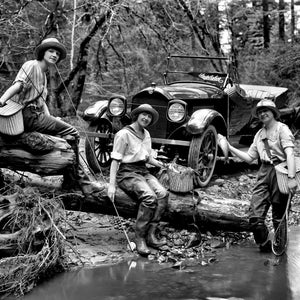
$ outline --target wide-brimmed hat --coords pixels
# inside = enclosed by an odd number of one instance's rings
[[[35,55],[37,59],[42,59],[42,56],[47,49],[52,48],[58,50],[60,53],[59,61],[65,58],[67,53],[66,49],[63,44],[62,44],[55,38],[47,38],[42,41],[41,44],[36,47],[35,51]]]
[[[253,115],[258,116],[257,114],[259,110],[264,109],[268,109],[272,111],[274,115],[274,118],[277,119],[280,117],[280,112],[273,101],[269,99],[261,99],[263,100],[259,101],[253,111]]]
[[[136,119],[139,114],[143,112],[146,112],[152,115],[152,120],[149,126],[154,124],[158,121],[159,117],[159,115],[158,113],[151,105],[147,104],[143,104],[132,110],[131,115],[132,119]]]

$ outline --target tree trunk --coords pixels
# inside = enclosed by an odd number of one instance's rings
[[[284,11],[285,7],[284,0],[279,0],[279,40],[284,42],[285,40],[285,24]]]
[[[238,231],[250,231],[246,213],[250,204],[246,201],[231,199],[219,199],[206,195],[204,199],[201,196],[201,190],[195,190],[191,193],[181,194],[170,193],[168,205],[168,208],[163,217],[163,221],[168,222],[176,227],[185,228],[192,224],[196,224],[200,229]],[[70,196],[71,195],[61,195],[65,208],[71,210],[116,215],[116,212],[112,204],[107,195],[107,183],[103,183],[103,191],[99,194],[87,198]],[[115,200],[116,207],[120,216],[135,218],[137,214],[138,204],[120,189],[117,189]]]
[[[268,0],[263,0],[262,4],[263,6],[263,24],[264,42],[264,48],[269,48],[270,42],[270,26],[269,22],[268,7]]]
[[[294,0],[291,0],[291,43],[294,44],[295,40],[295,15]]]
[[[96,21],[87,35],[82,41],[79,48],[79,52],[77,62],[74,68],[70,73],[67,79],[62,83],[58,86],[57,91],[58,96],[65,88],[69,86],[70,82],[77,76],[78,76],[77,80],[77,84],[75,84],[76,88],[74,90],[74,94],[72,98],[73,106],[70,110],[71,115],[74,115],[76,110],[80,103],[84,85],[85,81],[88,55],[89,53],[90,43],[92,39],[101,28],[106,25],[107,21],[110,20],[111,16],[114,13],[113,8],[117,6],[120,0],[114,0],[110,3],[111,7],[104,13],[103,13],[99,19],[96,19]]]

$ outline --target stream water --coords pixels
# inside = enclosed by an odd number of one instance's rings
[[[138,299],[145,300],[182,299],[189,300],[193,299],[222,300],[228,299],[233,300],[300,300],[300,231],[299,227],[290,229],[289,236],[289,245],[286,255],[276,260],[272,254],[263,254],[259,253],[256,246],[251,244],[224,249],[218,256],[218,261],[208,266],[197,265],[183,268],[180,270],[172,268],[171,265],[154,263],[144,259],[132,260],[116,265],[99,267],[91,269],[83,268],[75,272],[61,274],[37,287],[29,294],[23,297],[24,300],[92,300],[96,299],[105,300],[131,300]]]

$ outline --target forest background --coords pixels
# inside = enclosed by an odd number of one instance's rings
[[[97,100],[107,99],[113,94],[123,94],[129,99],[134,93],[154,82],[161,84],[168,54],[228,56],[233,60],[235,79],[236,83],[279,86],[289,88],[289,97],[291,106],[300,101],[300,37],[299,33],[300,15],[300,1],[289,0],[233,0],[229,1],[201,0],[0,0],[0,93],[4,92],[12,82],[21,66],[26,60],[34,58],[34,49],[45,37],[56,37],[66,46],[68,54],[66,59],[60,63],[56,69],[49,72],[49,95],[47,100],[51,113],[57,116],[72,116]]]

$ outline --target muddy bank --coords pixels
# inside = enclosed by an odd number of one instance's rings
[[[129,250],[128,243],[120,222],[122,222],[131,241],[134,241],[134,219],[127,219],[111,216],[98,214],[69,211],[67,213],[68,224],[66,228],[67,238],[74,248],[67,249],[67,252],[70,257],[70,266],[75,267],[82,265],[89,266],[95,266],[110,263],[118,262],[131,257],[137,256],[138,254]],[[237,244],[242,243],[246,240],[254,243],[252,235],[248,232],[207,231],[199,231],[199,228],[191,226],[186,229],[174,228],[170,227],[168,223],[163,223],[161,229],[162,235],[166,237],[168,242],[162,249],[158,251],[153,249],[151,254],[148,259],[156,261],[160,263],[165,262],[177,263],[186,259],[194,259],[203,261],[204,265],[213,259],[217,259],[218,249],[227,248]],[[215,176],[210,186],[202,190],[199,196],[206,200],[212,197],[220,197],[233,199],[250,201],[251,197],[251,189],[255,182],[256,170],[255,169],[243,169],[233,174],[226,174]],[[292,200],[292,207],[289,220],[289,224],[295,226],[299,225],[300,215],[300,194],[297,193]],[[271,210],[267,218],[267,223],[271,226]]]

